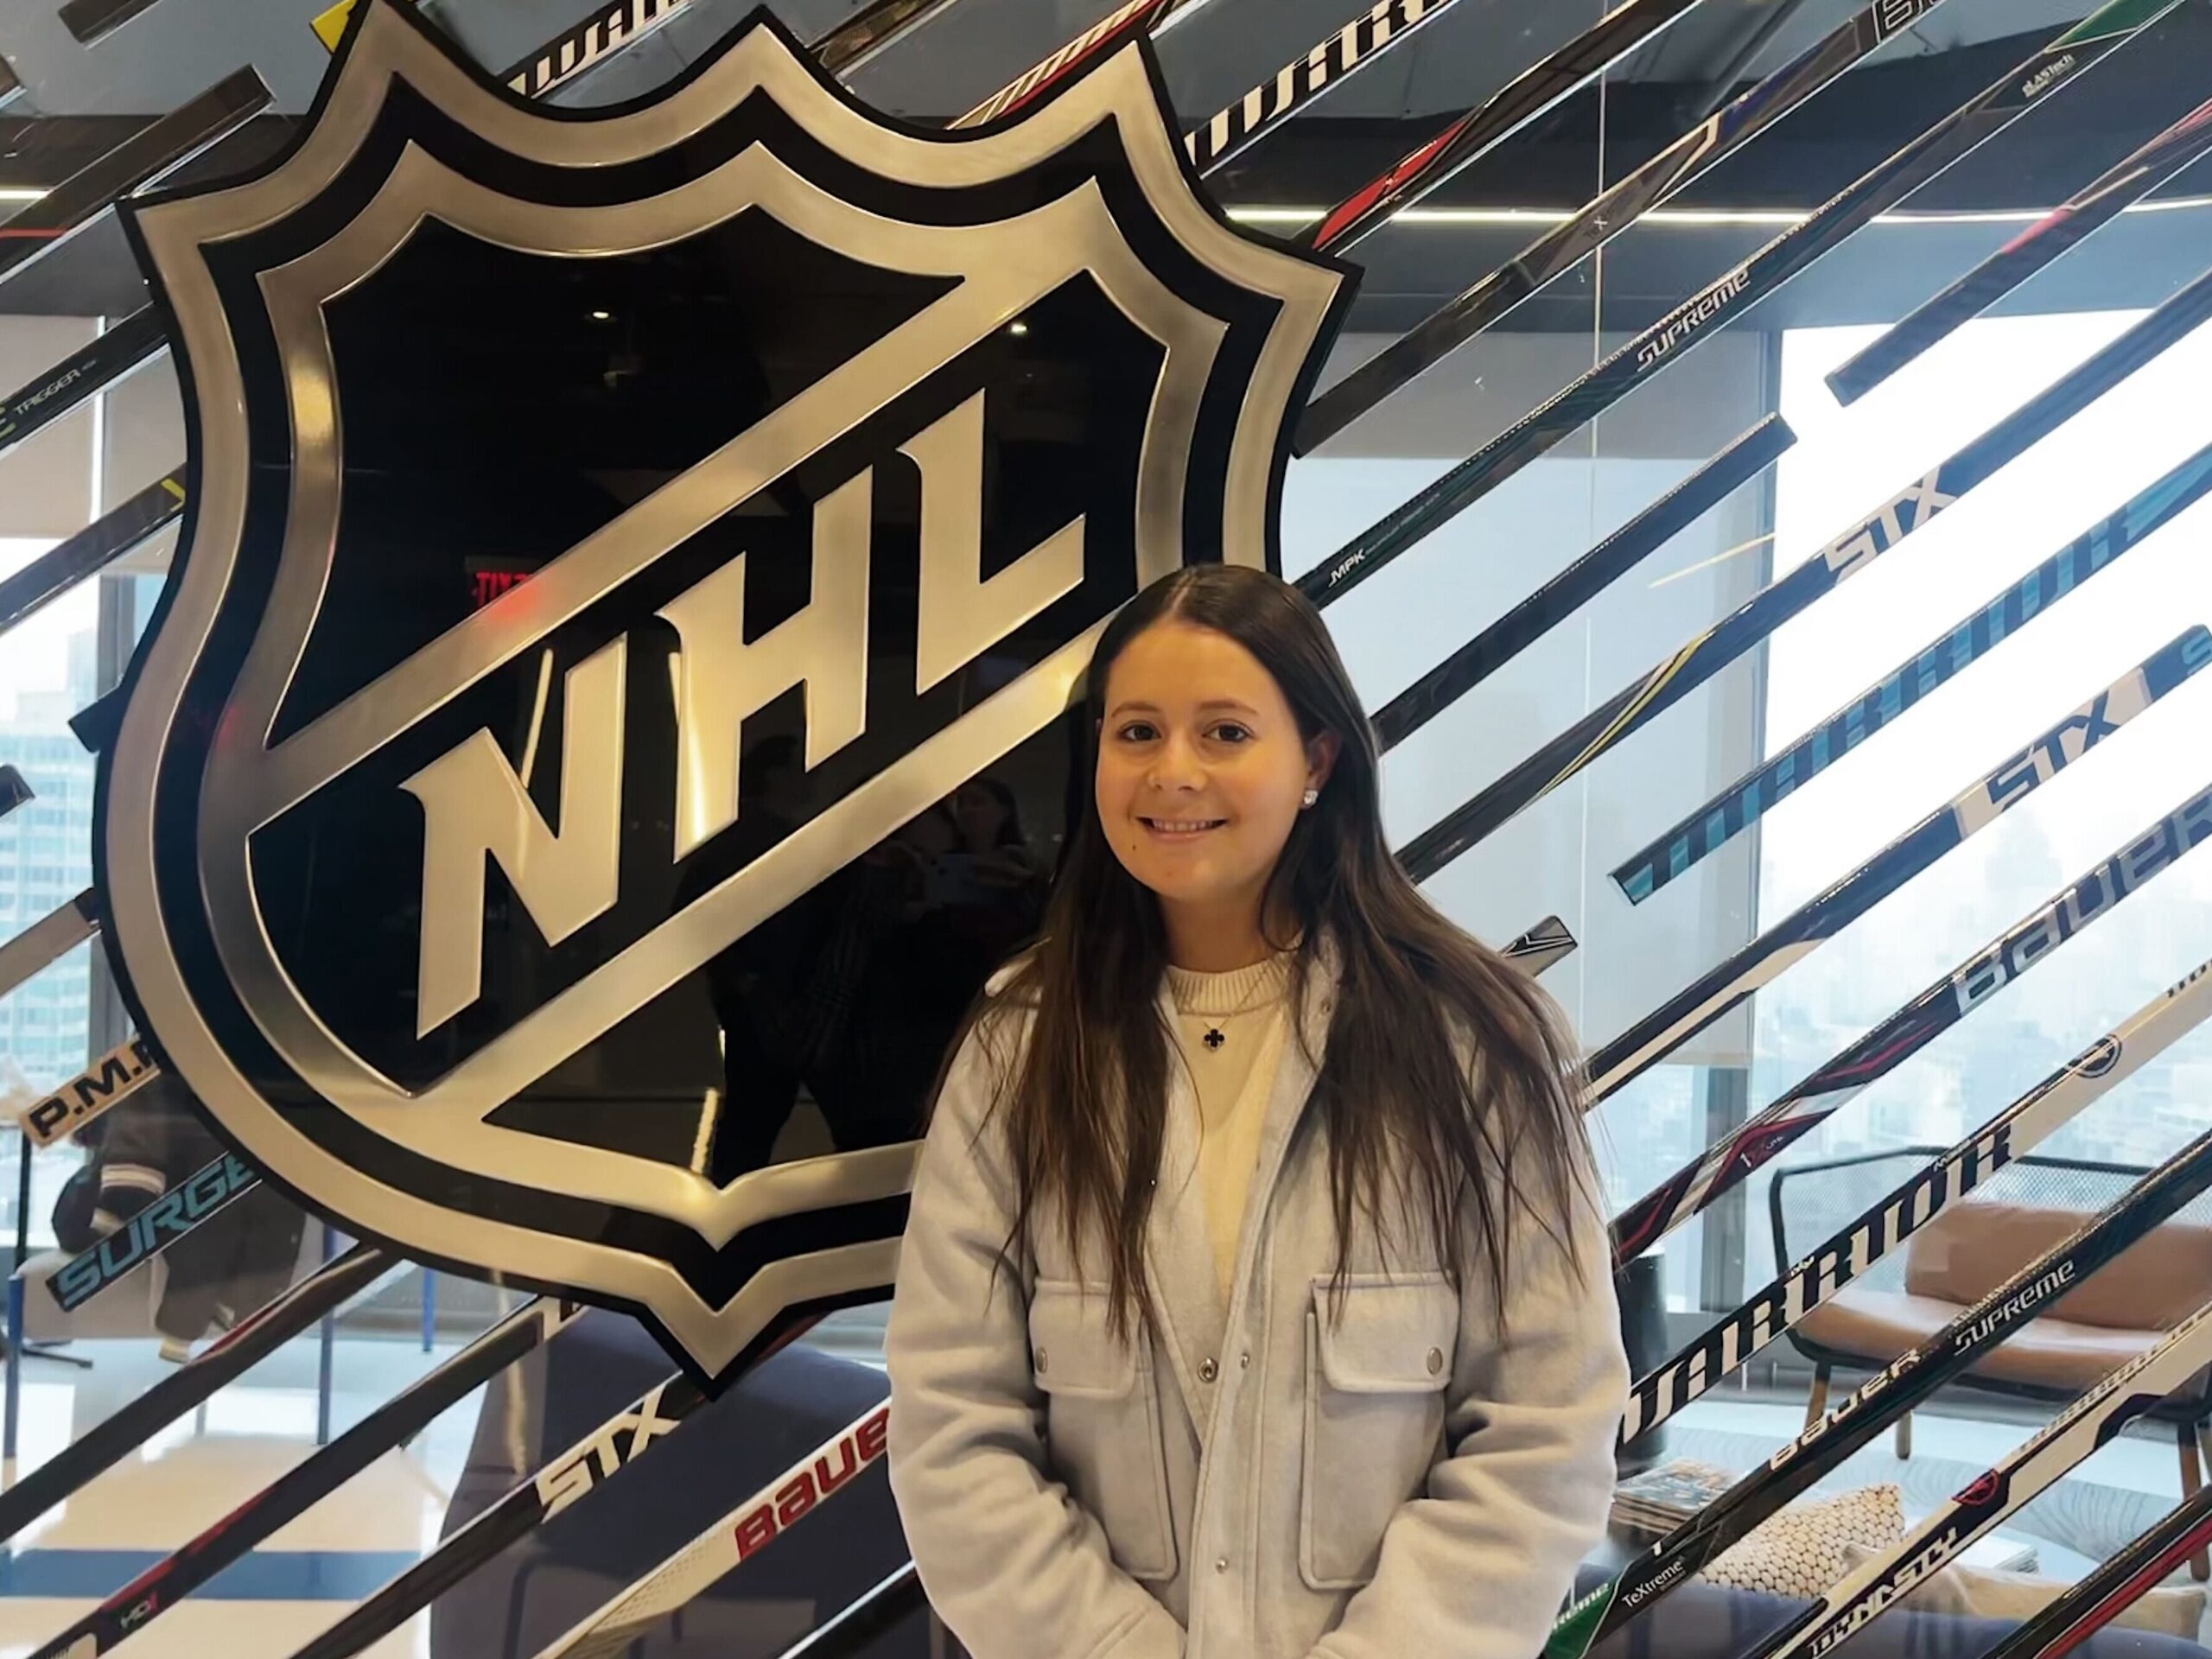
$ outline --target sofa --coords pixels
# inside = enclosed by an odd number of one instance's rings
[[[1790,1341],[1815,1367],[1807,1424],[1825,1410],[1834,1370],[1877,1370],[1935,1335],[2020,1268],[2068,1237],[2145,1172],[2136,1167],[2031,1154],[2016,1160],[2005,1176],[2005,1192],[2034,1195],[2037,1203],[1980,1197],[1948,1206],[1912,1234],[1902,1250],[1902,1274],[1887,1263],[1811,1312],[1789,1332]],[[1962,1385],[2050,1404],[2069,1401],[2156,1344],[2201,1305],[2212,1281],[2212,1225],[2185,1211],[2074,1288],[1966,1372]],[[1873,1183],[1885,1191],[1943,1149],[1915,1147],[1809,1164],[1780,1172],[1772,1183],[1770,1200],[1778,1270],[1827,1236],[1836,1190]],[[2177,1390],[2152,1414],[2173,1427],[2184,1494],[2199,1490],[2212,1449],[2212,1368]],[[1910,1456],[1910,1415],[1899,1422],[1897,1455]],[[2197,1580],[2212,1576],[2202,1554],[2191,1563]]]

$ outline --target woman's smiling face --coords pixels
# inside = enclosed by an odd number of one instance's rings
[[[1308,746],[1278,684],[1252,653],[1224,633],[1169,618],[1133,638],[1109,669],[1095,782],[1096,805],[1109,840],[1124,868],[1168,906],[1235,915],[1249,905],[1252,917],[1298,817],[1305,791],[1326,778],[1328,740]]]

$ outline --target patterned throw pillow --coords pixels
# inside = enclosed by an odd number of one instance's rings
[[[1713,1583],[1802,1599],[1816,1598],[1841,1580],[1851,1564],[1846,1552],[1852,1544],[1882,1550],[1902,1541],[1904,1531],[1900,1489],[1896,1484],[1884,1484],[1825,1497],[1802,1499],[1780,1511],[1707,1567],[1701,1576]]]

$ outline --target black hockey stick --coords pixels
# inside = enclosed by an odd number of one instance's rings
[[[1777,124],[1891,39],[1931,13],[1943,0],[1873,0],[1858,16],[1768,76],[1602,194],[1320,394],[1300,416],[1294,438],[1295,453],[1306,455],[1444,359],[1729,156]]]
[[[1381,748],[1394,747],[1645,558],[1776,461],[1796,440],[1778,415],[1769,415],[1699,470],[1616,531],[1383,706],[1372,719]]]
[[[0,632],[4,632],[141,543],[181,514],[186,496],[181,470],[157,480],[0,582]]]
[[[107,1653],[369,1465],[414,1437],[452,1405],[526,1355],[548,1343],[586,1311],[582,1304],[540,1297],[502,1320],[162,1560],[37,1649],[31,1659],[89,1659]]]
[[[90,1123],[137,1090],[157,1074],[158,1067],[143,1037],[135,1036],[123,1041],[75,1077],[18,1114],[23,1132],[35,1148],[42,1149]]]
[[[445,1537],[419,1561],[298,1650],[292,1659],[345,1659],[388,1635],[517,1541],[531,1534],[641,1457],[706,1402],[696,1384],[680,1376],[664,1381]]]
[[[91,45],[150,8],[156,0],[66,0],[57,11],[60,21],[79,44]]]
[[[1684,1523],[1638,1555],[1628,1567],[1577,1604],[1559,1621],[1544,1650],[1545,1659],[1577,1659],[1686,1581],[1794,1497],[1841,1465],[1898,1416],[1923,1406],[1942,1388],[2036,1317],[2050,1303],[2119,1255],[2212,1185],[2212,1132],[2140,1180],[2090,1224],[2019,1270],[1938,1334],[1904,1354],[1826,1416]],[[2212,791],[2198,798],[2212,807]]]
[[[1744,1179],[1853,1097],[1925,1047],[2207,837],[2212,837],[2212,788],[2198,792],[1999,937],[1614,1218],[1612,1225],[1616,1263],[1625,1263]]]
[[[2184,1560],[2212,1544],[2212,1486],[2197,1492],[1991,1648],[1983,1659],[2062,1659],[2164,1580]]]
[[[13,393],[0,406],[0,454],[7,452],[99,391],[115,384],[167,346],[167,334],[151,307],[143,307],[106,330],[82,349],[42,372],[38,378]]]
[[[261,1184],[258,1174],[233,1154],[225,1154],[173,1186],[130,1218],[126,1224],[77,1255],[46,1280],[47,1289],[63,1313],[72,1313],[155,1258],[238,1197]]]
[[[1952,1203],[1962,1199],[2212,1015],[2212,963],[2206,963],[2039,1082],[2002,1112],[1879,1199],[1717,1323],[1635,1382],[1619,1439],[1624,1446],[1675,1415],[1863,1274]]]
[[[1883,1557],[1859,1567],[1758,1644],[1748,1659],[1808,1659],[1827,1654],[1948,1561],[2154,1408],[2212,1359],[2212,1304],[2206,1304],[2143,1353],[2110,1372],[2037,1433],[1956,1493]],[[2212,1135],[2196,1143],[2199,1153],[2212,1148]]]
[[[356,1245],[278,1297],[143,1393],[89,1429],[51,1459],[26,1474],[0,1496],[0,1543],[13,1538],[28,1524],[141,1446],[146,1439],[193,1408],[397,1265],[396,1258],[369,1245]]]
[[[553,37],[499,77],[509,88],[524,98],[538,99],[578,78],[639,41],[692,6],[694,0],[617,0]],[[847,22],[827,33],[810,48],[823,68],[834,74],[853,71],[957,0],[876,0]]]
[[[1299,579],[1301,590],[1318,602],[1369,577],[1751,307],[1770,296],[1877,216],[1947,169],[2185,0],[2113,0],[1995,85],[1933,126],[1707,288],[1683,303]]]
[[[2139,670],[1925,817],[1592,1054],[1588,1063],[1590,1087],[1594,1100],[1606,1098],[1795,965],[2024,799],[2042,784],[2212,659],[2212,639],[2200,627],[2190,630]]]
[[[535,1659],[607,1659],[628,1649],[645,1630],[772,1544],[804,1517],[817,1513],[886,1453],[889,1406],[877,1404],[608,1601],[538,1652]]]
[[[1185,148],[1201,174],[1211,173],[1342,79],[1367,65],[1382,51],[1450,9],[1457,0],[1380,0],[1370,11],[1320,42],[1185,137]]]
[[[2151,140],[1948,288],[1889,328],[1875,341],[1827,377],[1827,384],[1840,402],[1848,404],[1875,388],[2178,173],[2212,149],[2212,100],[2209,100]]]
[[[843,1610],[784,1650],[778,1659],[840,1659],[865,1650],[866,1644],[894,1628],[902,1620],[927,1605],[914,1564],[910,1560],[870,1588]]]
[[[271,93],[252,68],[238,69],[168,115],[159,118],[0,224],[0,282],[15,273],[82,228],[120,197],[156,180],[238,128],[271,103]]]
[[[1731,783],[1614,869],[1611,878],[1632,903],[1640,903],[1697,864],[1787,798],[2084,585],[2212,487],[2212,446],[2196,454],[1823,720],[1770,760]]]
[[[2212,271],[2179,290],[2097,353],[1749,601],[1601,705],[1412,842],[1402,856],[1417,880],[1425,880],[1507,820],[1578,773],[1731,663],[1961,498],[2212,315]]]
[[[71,950],[92,938],[99,931],[96,893],[88,887],[0,946],[0,996],[4,996]]]
[[[1452,120],[1442,130],[1330,211],[1302,238],[1307,246],[1322,252],[1343,252],[1426,195],[1685,16],[1703,0],[1626,0],[1606,13],[1598,23],[1519,76],[1481,105]]]

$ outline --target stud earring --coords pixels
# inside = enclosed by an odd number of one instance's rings
[[[1319,797],[1319,790],[1309,788],[1304,793],[1302,799],[1303,807],[1310,809],[1317,803]]]

